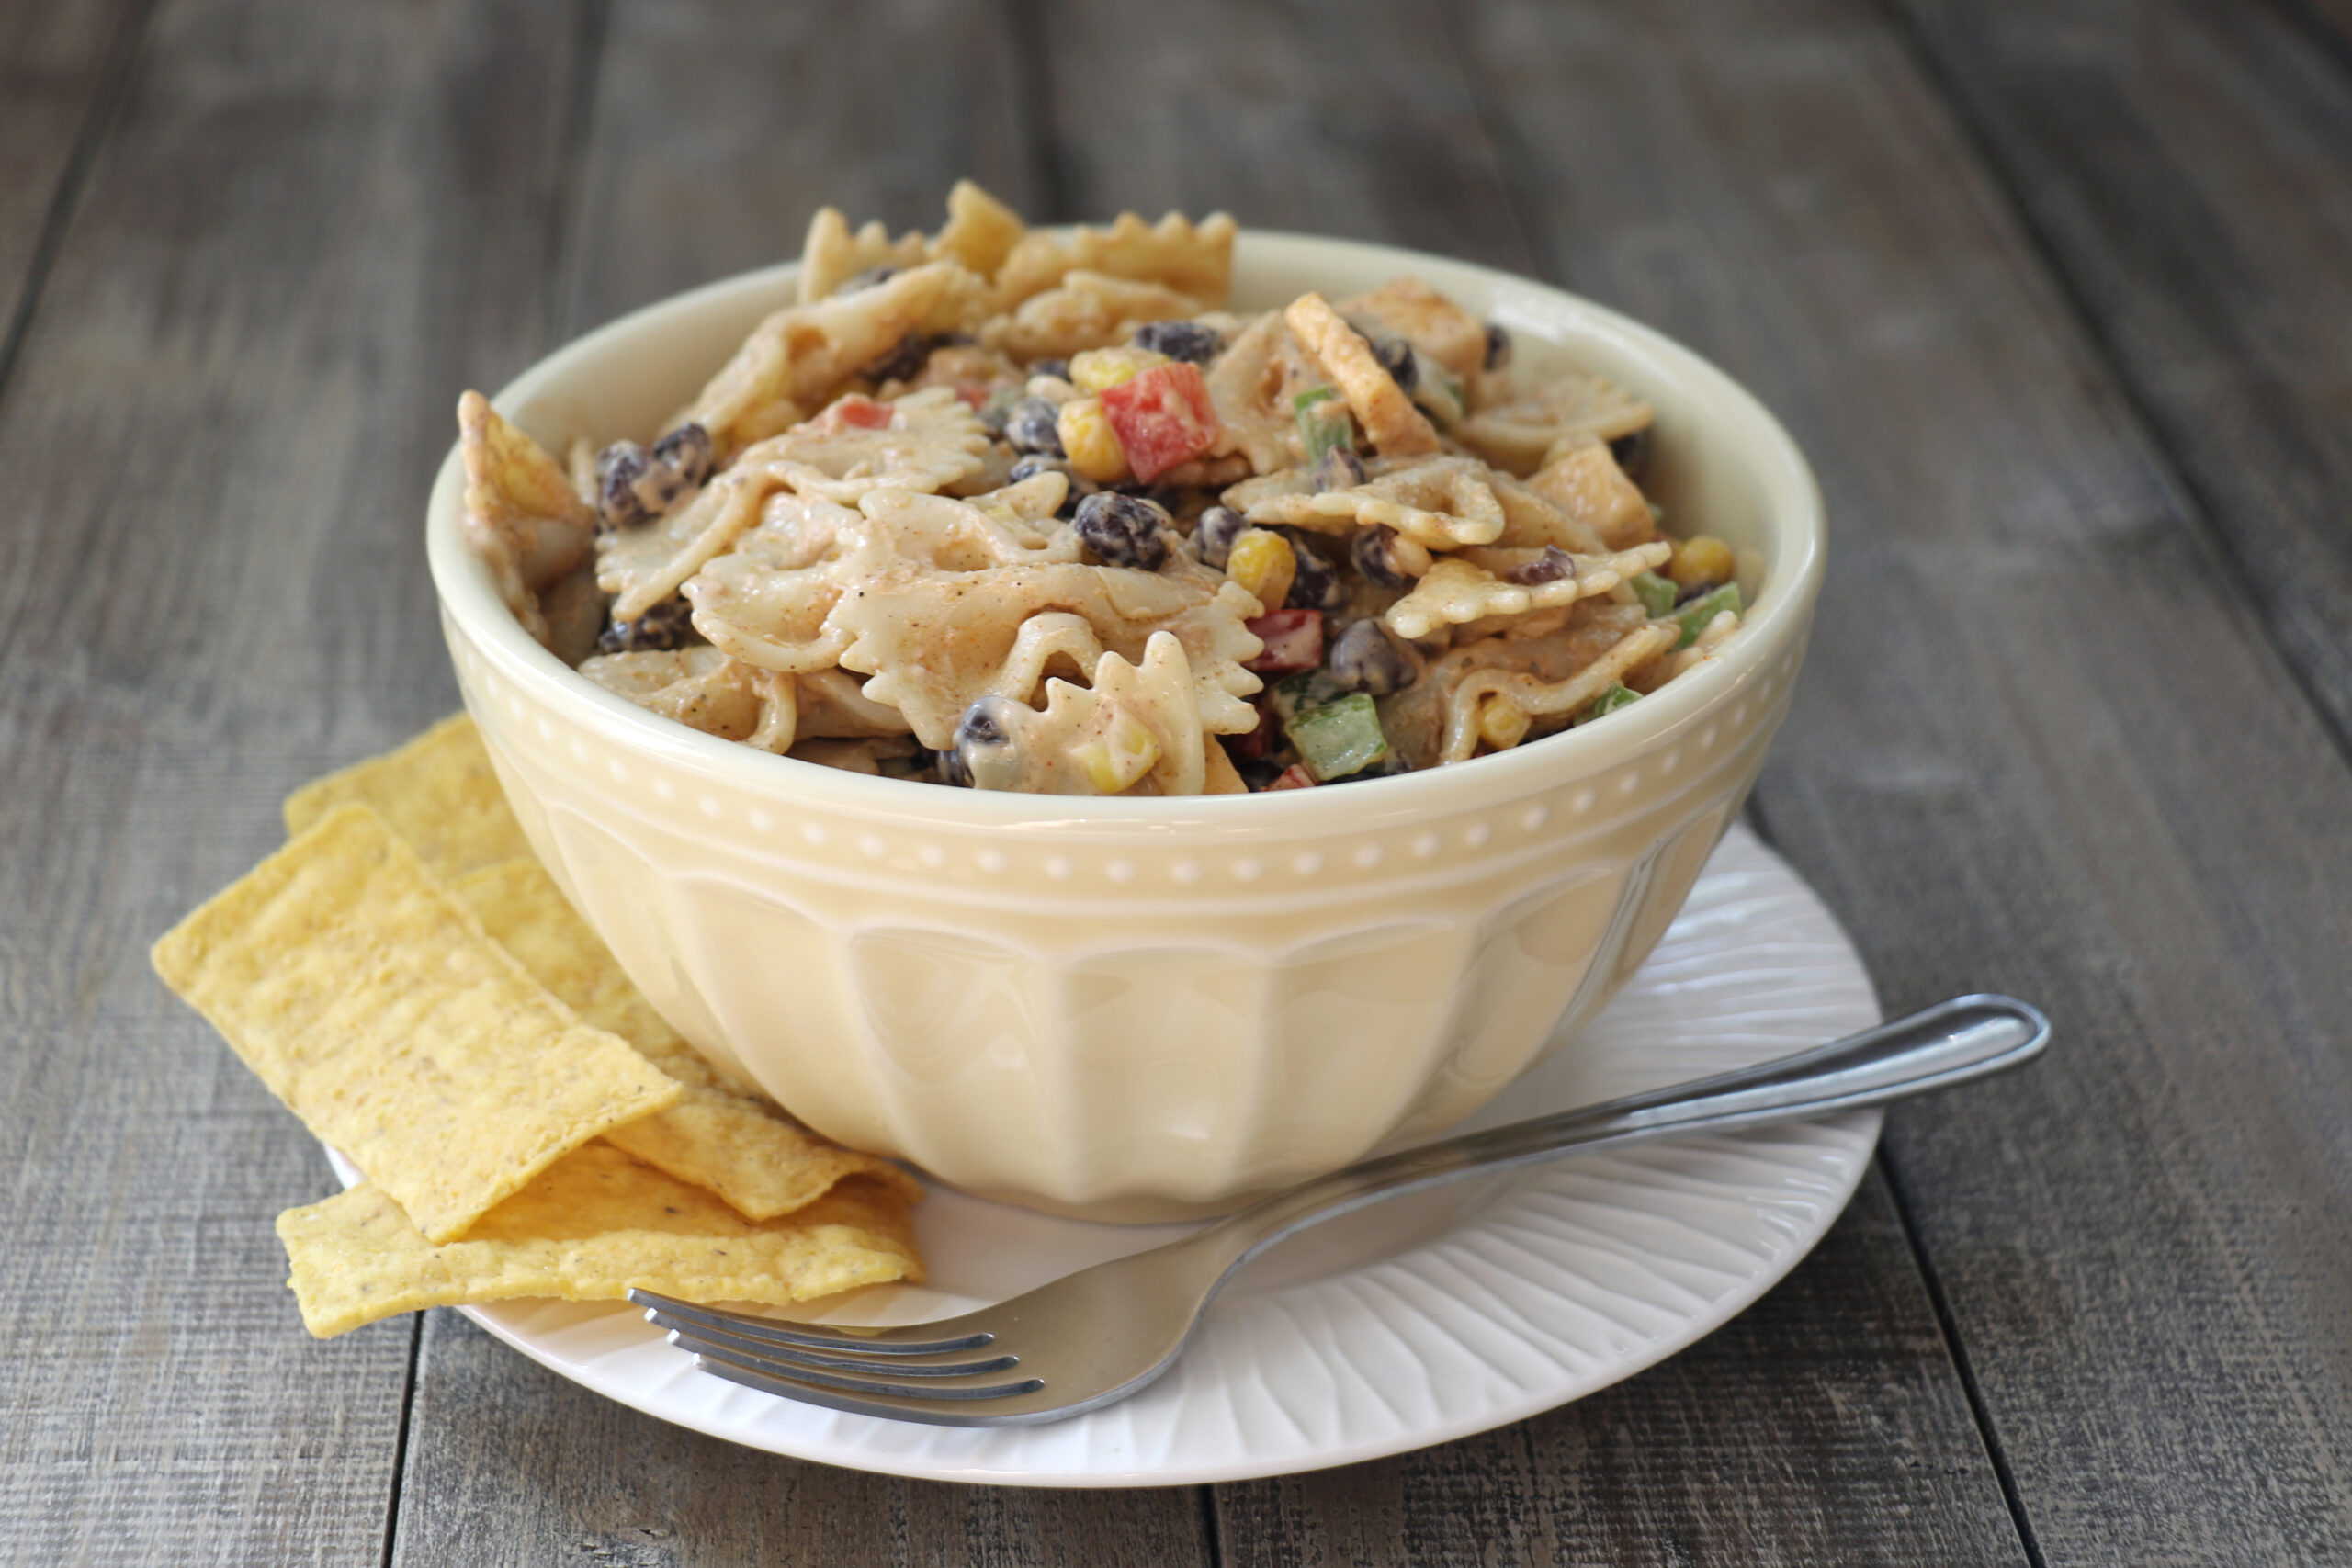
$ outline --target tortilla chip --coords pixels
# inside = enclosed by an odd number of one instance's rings
[[[458,881],[454,889],[487,929],[537,980],[590,1024],[619,1035],[685,1089],[678,1104],[606,1133],[606,1140],[673,1177],[709,1190],[751,1220],[762,1220],[799,1211],[848,1176],[871,1177],[912,1202],[922,1197],[921,1184],[888,1160],[823,1143],[804,1131],[768,1100],[703,1057],[637,991],[593,929],[574,911],[541,864],[525,859],[485,869]]]
[[[394,750],[305,784],[287,798],[282,808],[289,837],[303,832],[337,807],[356,802],[371,808],[441,879],[452,879],[483,866],[533,854],[506,801],[472,718],[460,712]]]
[[[620,1038],[584,1024],[537,983],[424,869],[414,853],[364,806],[340,807],[187,919],[154,945],[153,963],[168,986],[212,1021],[249,1066],[321,1138],[345,1151],[433,1241],[448,1241],[564,1154],[608,1130],[675,1103],[683,1090]]]
[[[1386,457],[1408,457],[1437,453],[1442,448],[1433,427],[1379,362],[1367,341],[1329,306],[1321,294],[1310,292],[1291,302],[1283,314],[1296,339],[1322,364],[1378,451]]]
[[[666,1176],[608,1145],[596,1144],[570,1155],[481,1219],[463,1240],[435,1247],[382,1190],[370,1183],[280,1215],[276,1226],[291,1261],[291,1285],[309,1332],[323,1338],[397,1313],[530,1296],[582,1301],[620,1299],[632,1285],[692,1301],[798,1302],[866,1284],[923,1278],[904,1199],[893,1189],[865,1179],[850,1180],[787,1219],[745,1222],[714,1196]]]

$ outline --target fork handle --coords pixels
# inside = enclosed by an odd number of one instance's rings
[[[1864,1107],[1968,1081],[2022,1063],[2040,1054],[2052,1035],[2048,1018],[2030,1005],[2006,996],[1979,994],[1959,997],[1817,1047],[1725,1074],[1440,1141],[1358,1164],[1277,1192],[1177,1245],[1198,1253],[1220,1282],[1240,1265],[1302,1229],[1368,1205],[1465,1178],[1530,1167],[1570,1155],[1667,1136],[1728,1131]]]

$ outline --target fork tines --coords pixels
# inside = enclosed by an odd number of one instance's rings
[[[987,1382],[946,1382],[1007,1371],[1018,1365],[1019,1357],[1006,1352],[974,1357],[966,1353],[987,1348],[995,1337],[984,1332],[932,1340],[862,1339],[843,1331],[789,1325],[697,1307],[648,1292],[632,1289],[629,1299],[645,1309],[648,1321],[668,1331],[668,1342],[695,1354],[699,1365],[714,1374],[771,1393],[851,1409],[863,1408],[842,1395],[907,1399],[975,1401],[1005,1398],[1035,1392],[1044,1387],[1043,1380],[1030,1376]]]

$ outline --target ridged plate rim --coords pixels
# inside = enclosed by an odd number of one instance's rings
[[[627,1305],[529,1300],[458,1309],[495,1337],[573,1382],[629,1407],[713,1437],[791,1457],[898,1476],[982,1483],[1087,1487],[1243,1481],[1387,1457],[1500,1427],[1593,1393],[1662,1360],[1730,1320],[1781,1280],[1835,1223],[1868,1168],[1882,1116],[1868,1111],[1733,1135],[1676,1141],[1568,1161],[1442,1201],[1434,1229],[1387,1257],[1374,1223],[1394,1204],[1288,1243],[1229,1285],[1176,1368],[1141,1395],[1088,1416],[1041,1427],[951,1429],[855,1416],[774,1398],[703,1374]],[[1649,961],[1570,1049],[1555,1054],[1462,1128],[1489,1125],[1782,1055],[1879,1021],[1877,998],[1851,942],[1809,886],[1742,826],[1733,827]],[[967,1309],[1079,1266],[1178,1235],[1182,1227],[1114,1227],[1068,1222],[941,1190],[917,1212],[933,1285],[866,1291],[820,1317],[853,1323],[910,1321]]]

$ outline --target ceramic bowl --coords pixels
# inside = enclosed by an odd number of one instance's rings
[[[458,534],[463,476],[454,451],[434,488],[427,523],[430,560],[458,682],[530,842],[639,987],[685,1036],[823,1133],[985,1195],[1093,1217],[1139,1219],[1203,1212],[1354,1160],[1385,1141],[1438,1128],[1487,1101],[1543,1054],[1565,1048],[1644,960],[1743,801],[1792,694],[1822,572],[1825,528],[1816,484],[1791,438],[1751,396],[1690,350],[1590,302],[1509,275],[1411,252],[1331,240],[1246,232],[1236,249],[1235,308],[1273,307],[1313,287],[1337,299],[1409,271],[1513,332],[1522,364],[1572,361],[1630,385],[1657,410],[1649,489],[1678,532],[1711,532],[1735,546],[1752,613],[1720,657],[1604,721],[1469,763],[1339,787],[1212,798],[1083,799],[961,790],[825,769],[720,741],[643,712],[566,669],[517,626]],[[566,346],[513,382],[494,402],[548,447],[651,432],[793,288],[790,265],[735,277],[654,305]]]

